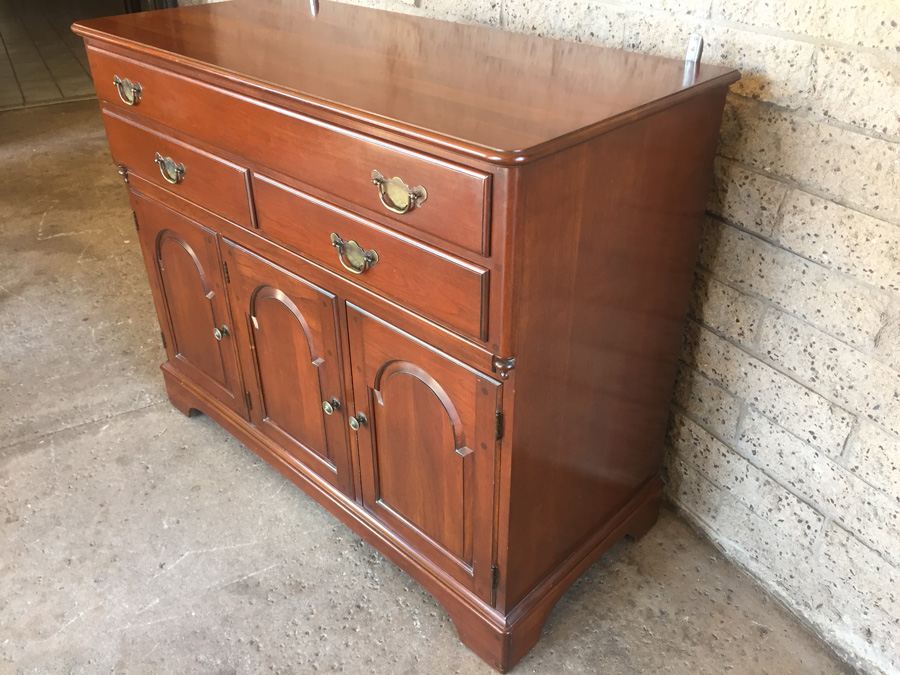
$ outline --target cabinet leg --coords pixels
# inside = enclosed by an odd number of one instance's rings
[[[163,372],[166,389],[168,397],[172,405],[186,416],[191,417],[201,413],[202,411],[196,398],[174,377],[163,367]]]
[[[659,512],[661,505],[661,491],[646,502],[633,516],[626,531],[626,536],[635,541],[639,540],[651,529],[658,519]]]

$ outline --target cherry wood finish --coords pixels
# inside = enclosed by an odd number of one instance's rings
[[[259,175],[254,175],[253,185],[260,232],[294,251],[305,255],[355,282],[366,286],[466,335],[478,339],[486,339],[486,314],[488,287],[488,271],[476,265],[398,234],[338,207]],[[379,261],[360,275],[347,271],[330,239],[332,233],[338,234],[342,239],[356,242],[365,249],[377,251]]]
[[[130,109],[120,99],[112,82],[115,75],[138,82],[143,86],[140,99],[133,109],[150,119],[250,159],[261,159],[269,167],[303,180],[335,196],[404,222],[475,252],[486,250],[489,176],[481,172],[406,149],[287,110],[263,105],[220,88],[210,86],[89,47],[88,56],[99,95],[108,105],[124,110]],[[377,187],[372,183],[372,170],[377,170],[388,178],[398,176],[411,186],[425,186],[428,198],[421,206],[401,215],[390,212],[381,203]],[[229,119],[228,125],[208,124],[210,119]]]
[[[237,323],[234,330],[239,345],[242,365],[248,384],[248,399],[251,404],[250,421],[268,436],[294,460],[307,465],[342,489],[352,491],[351,465],[344,420],[341,415],[323,415],[323,402],[337,400],[339,406],[345,400],[337,325],[337,301],[334,295],[226,240],[222,245],[224,261],[228,268],[230,300]]]
[[[205,80],[293,108],[339,115],[354,125],[360,124],[427,141],[451,150],[498,163],[515,164],[540,157],[630,121],[635,116],[668,106],[704,87],[726,87],[737,78],[734,70],[702,64],[691,88],[683,86],[683,63],[670,59],[501,31],[496,28],[454,24],[324,1],[315,19],[296,3],[283,0],[242,0],[200,8],[196,7],[92,20],[76,24],[76,32],[86,37],[113,42],[137,54],[162,58],[197,69]],[[112,101],[111,71],[103,70],[97,94]]]
[[[232,321],[222,278],[215,232],[155,202],[135,196],[132,201],[143,254],[155,301],[169,364],[183,376],[198,382],[210,394],[241,414],[245,414],[245,404],[233,335],[230,331]],[[227,326],[228,334],[217,340],[213,332]]]
[[[493,530],[493,484],[496,471],[496,417],[500,410],[499,382],[418,341],[412,336],[349,304],[348,313],[355,409],[367,419],[359,433],[359,445],[363,503],[379,518],[431,560],[485,600],[492,599],[491,566]]]
[[[105,109],[103,116],[112,155],[116,163],[127,166],[129,171],[208,208],[237,223],[245,225],[251,225],[251,212],[247,194],[248,174],[245,169],[170,137],[156,133],[132,121],[123,118]],[[180,183],[174,184],[167,182],[155,161],[157,154],[171,159],[184,167],[184,176]]]
[[[129,185],[151,286],[167,348],[163,374],[171,402],[181,411],[207,413],[410,574],[444,605],[463,642],[499,671],[509,669],[534,645],[555,602],[589,565],[625,535],[640,536],[655,522],[661,491],[659,473],[665,426],[723,100],[736,72],[704,66],[687,80],[681,62],[324,2],[316,20],[293,2],[233,2],[85,22],[74,27],[85,39],[112,151]],[[371,179],[373,169],[427,189],[427,200],[405,214],[386,210]],[[356,275],[340,263],[331,233],[378,253],[376,264]],[[185,165],[185,179],[174,185],[163,179],[153,159],[156,151]],[[115,75],[141,84],[135,106],[121,100],[112,81]]]

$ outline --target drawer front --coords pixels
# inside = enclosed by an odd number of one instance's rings
[[[376,214],[385,215],[411,227],[477,253],[488,254],[489,228],[490,175],[418,153],[266,104],[94,48],[87,49],[98,97],[112,105],[132,111],[273,169]],[[402,215],[389,210],[383,202],[380,187],[373,182],[373,171],[377,171],[387,179],[398,177],[411,188],[423,187],[427,196],[423,202]],[[132,88],[114,84],[114,77],[140,87],[140,93],[134,97]]]
[[[118,163],[126,165],[128,170],[193,202],[244,226],[251,226],[251,218],[247,171],[243,168],[170,137],[157,133],[104,109],[103,117],[113,158]]]
[[[269,238],[425,316],[476,339],[485,339],[488,278],[487,270],[405,237],[332,205],[259,175],[252,178],[259,230]],[[364,251],[377,260],[372,264],[366,261]]]

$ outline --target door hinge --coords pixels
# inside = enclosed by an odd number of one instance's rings
[[[498,410],[495,415],[495,434],[496,440],[502,439],[504,432],[504,416],[502,412]]]
[[[224,276],[226,283],[230,283],[230,276],[228,267],[227,262],[223,262],[223,270]]]
[[[252,410],[252,399],[249,391],[245,391],[244,394],[246,405],[248,411]]]
[[[160,335],[162,343],[163,346],[166,351],[167,349],[167,343],[165,335],[163,331],[160,331]]]

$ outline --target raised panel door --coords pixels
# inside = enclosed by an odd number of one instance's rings
[[[491,595],[491,578],[495,463],[500,383],[348,303],[348,315],[354,394],[360,426],[358,430],[362,495],[366,507],[433,563],[488,601]]]
[[[345,491],[352,492],[344,399],[342,391],[340,354],[336,318],[336,299],[334,295],[226,240],[223,246],[223,255],[228,269],[230,297],[235,318],[241,322],[240,352],[251,400],[250,420],[265,434],[275,441],[291,462],[301,464]]]
[[[133,194],[132,203],[138,225],[142,250],[155,298],[160,325],[165,338],[168,360],[173,369],[242,415],[246,415],[246,408],[218,250],[216,233],[194,221],[152,200]]]

